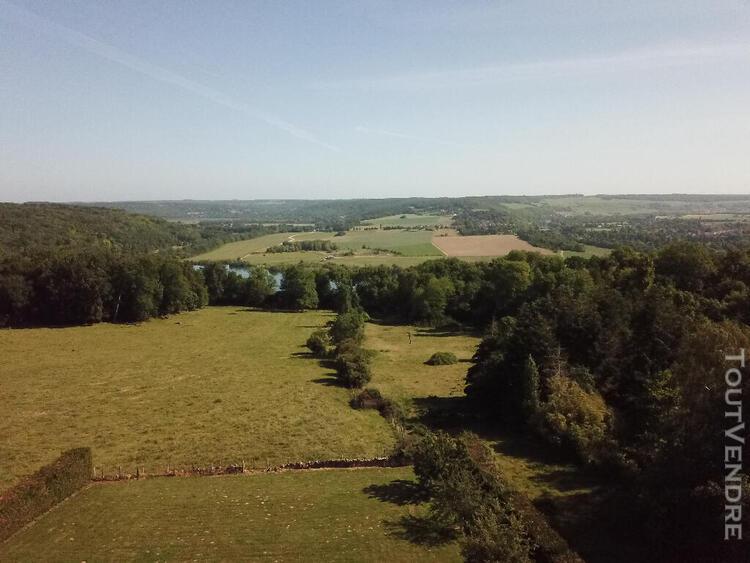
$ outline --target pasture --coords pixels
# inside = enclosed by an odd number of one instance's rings
[[[283,233],[275,233],[251,239],[227,243],[211,251],[190,258],[195,261],[224,261],[244,260],[248,255],[255,253],[264,253],[269,247],[278,245],[285,241],[322,240],[328,239],[332,237],[334,233],[312,232],[287,232]]]
[[[410,504],[413,479],[411,468],[306,471],[218,477],[162,478],[93,485],[68,500],[13,537],[0,548],[0,561],[35,561],[42,552],[46,560],[63,561],[188,560],[349,561],[461,561],[455,542],[432,547],[409,540],[403,519],[423,513],[425,505]]]
[[[306,355],[304,342],[312,331],[323,326],[333,315],[324,312],[280,313],[249,311],[232,307],[213,307],[164,319],[155,319],[139,325],[99,325],[51,329],[20,329],[0,331],[3,362],[0,379],[0,490],[58,456],[61,450],[82,445],[93,447],[95,465],[113,474],[119,465],[128,473],[140,467],[150,471],[215,463],[242,463],[259,468],[293,461],[347,457],[370,457],[386,454],[394,440],[388,423],[374,411],[357,411],[349,407],[349,390],[331,385],[330,371]]]
[[[366,340],[364,346],[378,352],[373,362],[373,378],[370,386],[376,387],[386,396],[397,399],[425,398],[431,396],[446,397],[464,395],[465,376],[471,359],[479,342],[479,338],[464,334],[440,332],[435,330],[405,325],[396,326],[368,323],[366,327]],[[423,363],[436,351],[453,352],[460,359],[458,364],[444,366],[430,366]],[[408,338],[411,333],[411,344]]]
[[[534,246],[514,235],[479,235],[475,236],[439,236],[433,238],[433,244],[442,251],[445,255],[453,257],[490,257],[503,256],[514,250],[518,250],[548,254],[555,254],[550,250]]]
[[[452,217],[443,215],[400,214],[402,215],[394,215],[365,220],[362,221],[363,224],[386,227],[414,227],[421,226],[430,227],[441,226],[446,227],[452,225]]]

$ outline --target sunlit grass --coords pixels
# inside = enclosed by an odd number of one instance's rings
[[[400,524],[402,516],[423,514],[425,505],[403,504],[409,499],[386,499],[389,490],[406,485],[414,478],[410,468],[311,471],[224,477],[162,478],[92,486],[67,501],[0,547],[0,561],[60,561],[203,560],[241,561],[252,560],[288,561],[461,561],[455,543],[431,547],[403,537],[406,531]]]

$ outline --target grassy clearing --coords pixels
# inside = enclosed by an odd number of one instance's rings
[[[61,450],[77,446],[92,446],[95,464],[113,473],[119,464],[127,472],[144,465],[147,470],[163,470],[166,465],[184,466],[245,461],[255,467],[300,460],[384,455],[394,440],[388,424],[375,412],[350,409],[348,391],[331,385],[330,371],[305,355],[303,344],[310,333],[332,317],[328,312],[291,313],[252,312],[230,307],[213,307],[165,319],[157,319],[135,326],[106,324],[58,329],[0,330],[3,361],[0,382],[0,489],[57,457]]]
[[[431,396],[446,397],[463,395],[464,381],[469,361],[479,342],[478,338],[463,334],[446,333],[410,326],[391,326],[370,323],[366,328],[366,336],[365,347],[379,352],[374,360],[372,386],[379,388],[384,395],[397,399],[425,398]],[[435,351],[451,351],[460,359],[458,364],[444,366],[430,366],[424,364]],[[411,333],[411,345],[409,341],[409,333]]]
[[[269,247],[278,245],[285,241],[290,240],[302,241],[305,240],[323,240],[330,239],[334,233],[322,232],[288,232],[284,233],[275,233],[247,240],[233,242],[225,244],[218,248],[208,252],[190,258],[195,261],[212,260],[216,261],[227,260],[240,260],[245,258],[248,254],[265,252]]]
[[[428,226],[448,226],[452,224],[452,216],[434,215],[404,214],[402,215],[395,215],[366,220],[362,221],[363,224],[378,225],[385,227],[405,227]]]
[[[398,492],[408,491],[413,475],[410,468],[314,471],[207,478],[163,478],[92,486],[58,507],[0,547],[0,559],[4,561],[26,561],[43,559],[49,561],[203,560],[336,561],[461,561],[456,544],[431,547],[401,538],[405,532],[399,521],[403,517],[422,514],[426,507],[400,503]]]

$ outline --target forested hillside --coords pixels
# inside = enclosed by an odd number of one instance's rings
[[[22,204],[0,203],[0,257],[16,253],[28,253],[97,248],[116,251],[134,252],[171,251],[185,255],[199,253],[225,242],[264,234],[268,229],[255,225],[227,225],[219,223],[205,226],[169,222],[161,218],[129,213],[115,209],[44,203],[30,203]]]

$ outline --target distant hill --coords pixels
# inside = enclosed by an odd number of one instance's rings
[[[257,226],[245,226],[237,227],[218,224],[208,227],[169,222],[161,218],[129,213],[118,209],[47,203],[30,203],[20,204],[0,203],[0,256],[18,253],[32,253],[98,247],[127,252],[172,251],[187,255],[202,252],[222,243],[263,234],[267,230]]]

